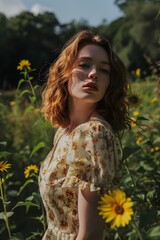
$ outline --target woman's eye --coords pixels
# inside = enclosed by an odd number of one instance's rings
[[[89,68],[89,64],[85,63],[79,63],[79,65],[78,66],[82,68]]]
[[[110,72],[110,70],[108,69],[100,68],[100,71],[106,74],[109,74]]]

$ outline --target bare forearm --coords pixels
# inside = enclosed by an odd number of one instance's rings
[[[89,233],[85,234],[78,234],[77,238],[75,239],[78,240],[102,240],[103,236],[103,233],[98,234],[96,233]]]
[[[90,221],[92,224],[93,222],[92,226],[89,227],[87,226],[80,227],[77,238],[75,239],[78,240],[102,240],[103,238],[103,233],[105,229],[105,223],[101,221],[100,221],[96,224],[95,225],[93,221]]]
[[[79,191],[78,202],[79,225],[79,231],[76,240],[102,240],[103,238],[103,234],[105,227],[105,223],[103,219],[99,216],[97,208],[97,204],[99,197],[100,196],[96,193],[98,192],[91,192],[88,190],[82,190],[84,191]]]

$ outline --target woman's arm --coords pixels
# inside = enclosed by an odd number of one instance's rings
[[[103,219],[99,216],[97,208],[97,204],[99,199],[99,196],[97,192],[98,191],[90,192],[89,188],[84,190],[79,190],[78,199],[78,206],[79,226],[79,231],[76,240],[102,240],[103,232],[105,228],[105,223]]]

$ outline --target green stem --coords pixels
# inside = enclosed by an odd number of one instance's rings
[[[9,224],[7,213],[7,210],[5,202],[3,190],[2,184],[2,180],[0,177],[0,192],[2,200],[2,202],[4,210],[4,214],[5,218],[4,218],[6,225],[9,237],[10,239],[11,237],[11,233],[10,229]]]
[[[130,172],[127,165],[126,161],[125,159],[125,164],[124,164],[128,174],[130,177],[132,181],[134,187],[136,188],[136,185],[132,176],[130,173]]]
[[[37,107],[40,107],[38,105],[36,96],[34,88],[30,80],[29,79],[29,75],[27,69],[26,72],[24,75],[25,81],[28,82],[33,96],[35,97],[35,99]]]
[[[36,97],[35,90],[34,92],[34,87],[32,85],[31,81],[29,79],[29,75],[27,71],[26,77],[27,75],[26,80],[28,81],[33,95],[34,96]],[[27,79],[28,79],[29,80],[27,80]]]
[[[133,221],[132,224],[133,227],[136,231],[137,235],[139,238],[139,240],[143,240],[143,235],[142,237],[140,230],[139,232],[139,228],[138,228],[136,223]]]
[[[116,231],[118,235],[119,240],[122,240],[118,230],[118,229],[117,227],[117,231]]]

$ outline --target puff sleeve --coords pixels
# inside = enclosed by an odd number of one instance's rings
[[[102,192],[108,190],[113,184],[113,180],[117,172],[120,172],[119,166],[119,162],[121,157],[121,152],[120,147],[113,133],[108,127],[101,123],[97,121],[92,121],[82,125],[78,128],[74,132],[72,136],[72,141],[70,142],[69,151],[67,155],[67,161],[69,166],[65,180],[63,183],[62,187],[77,187],[81,189],[88,188],[92,191],[100,191]]]

